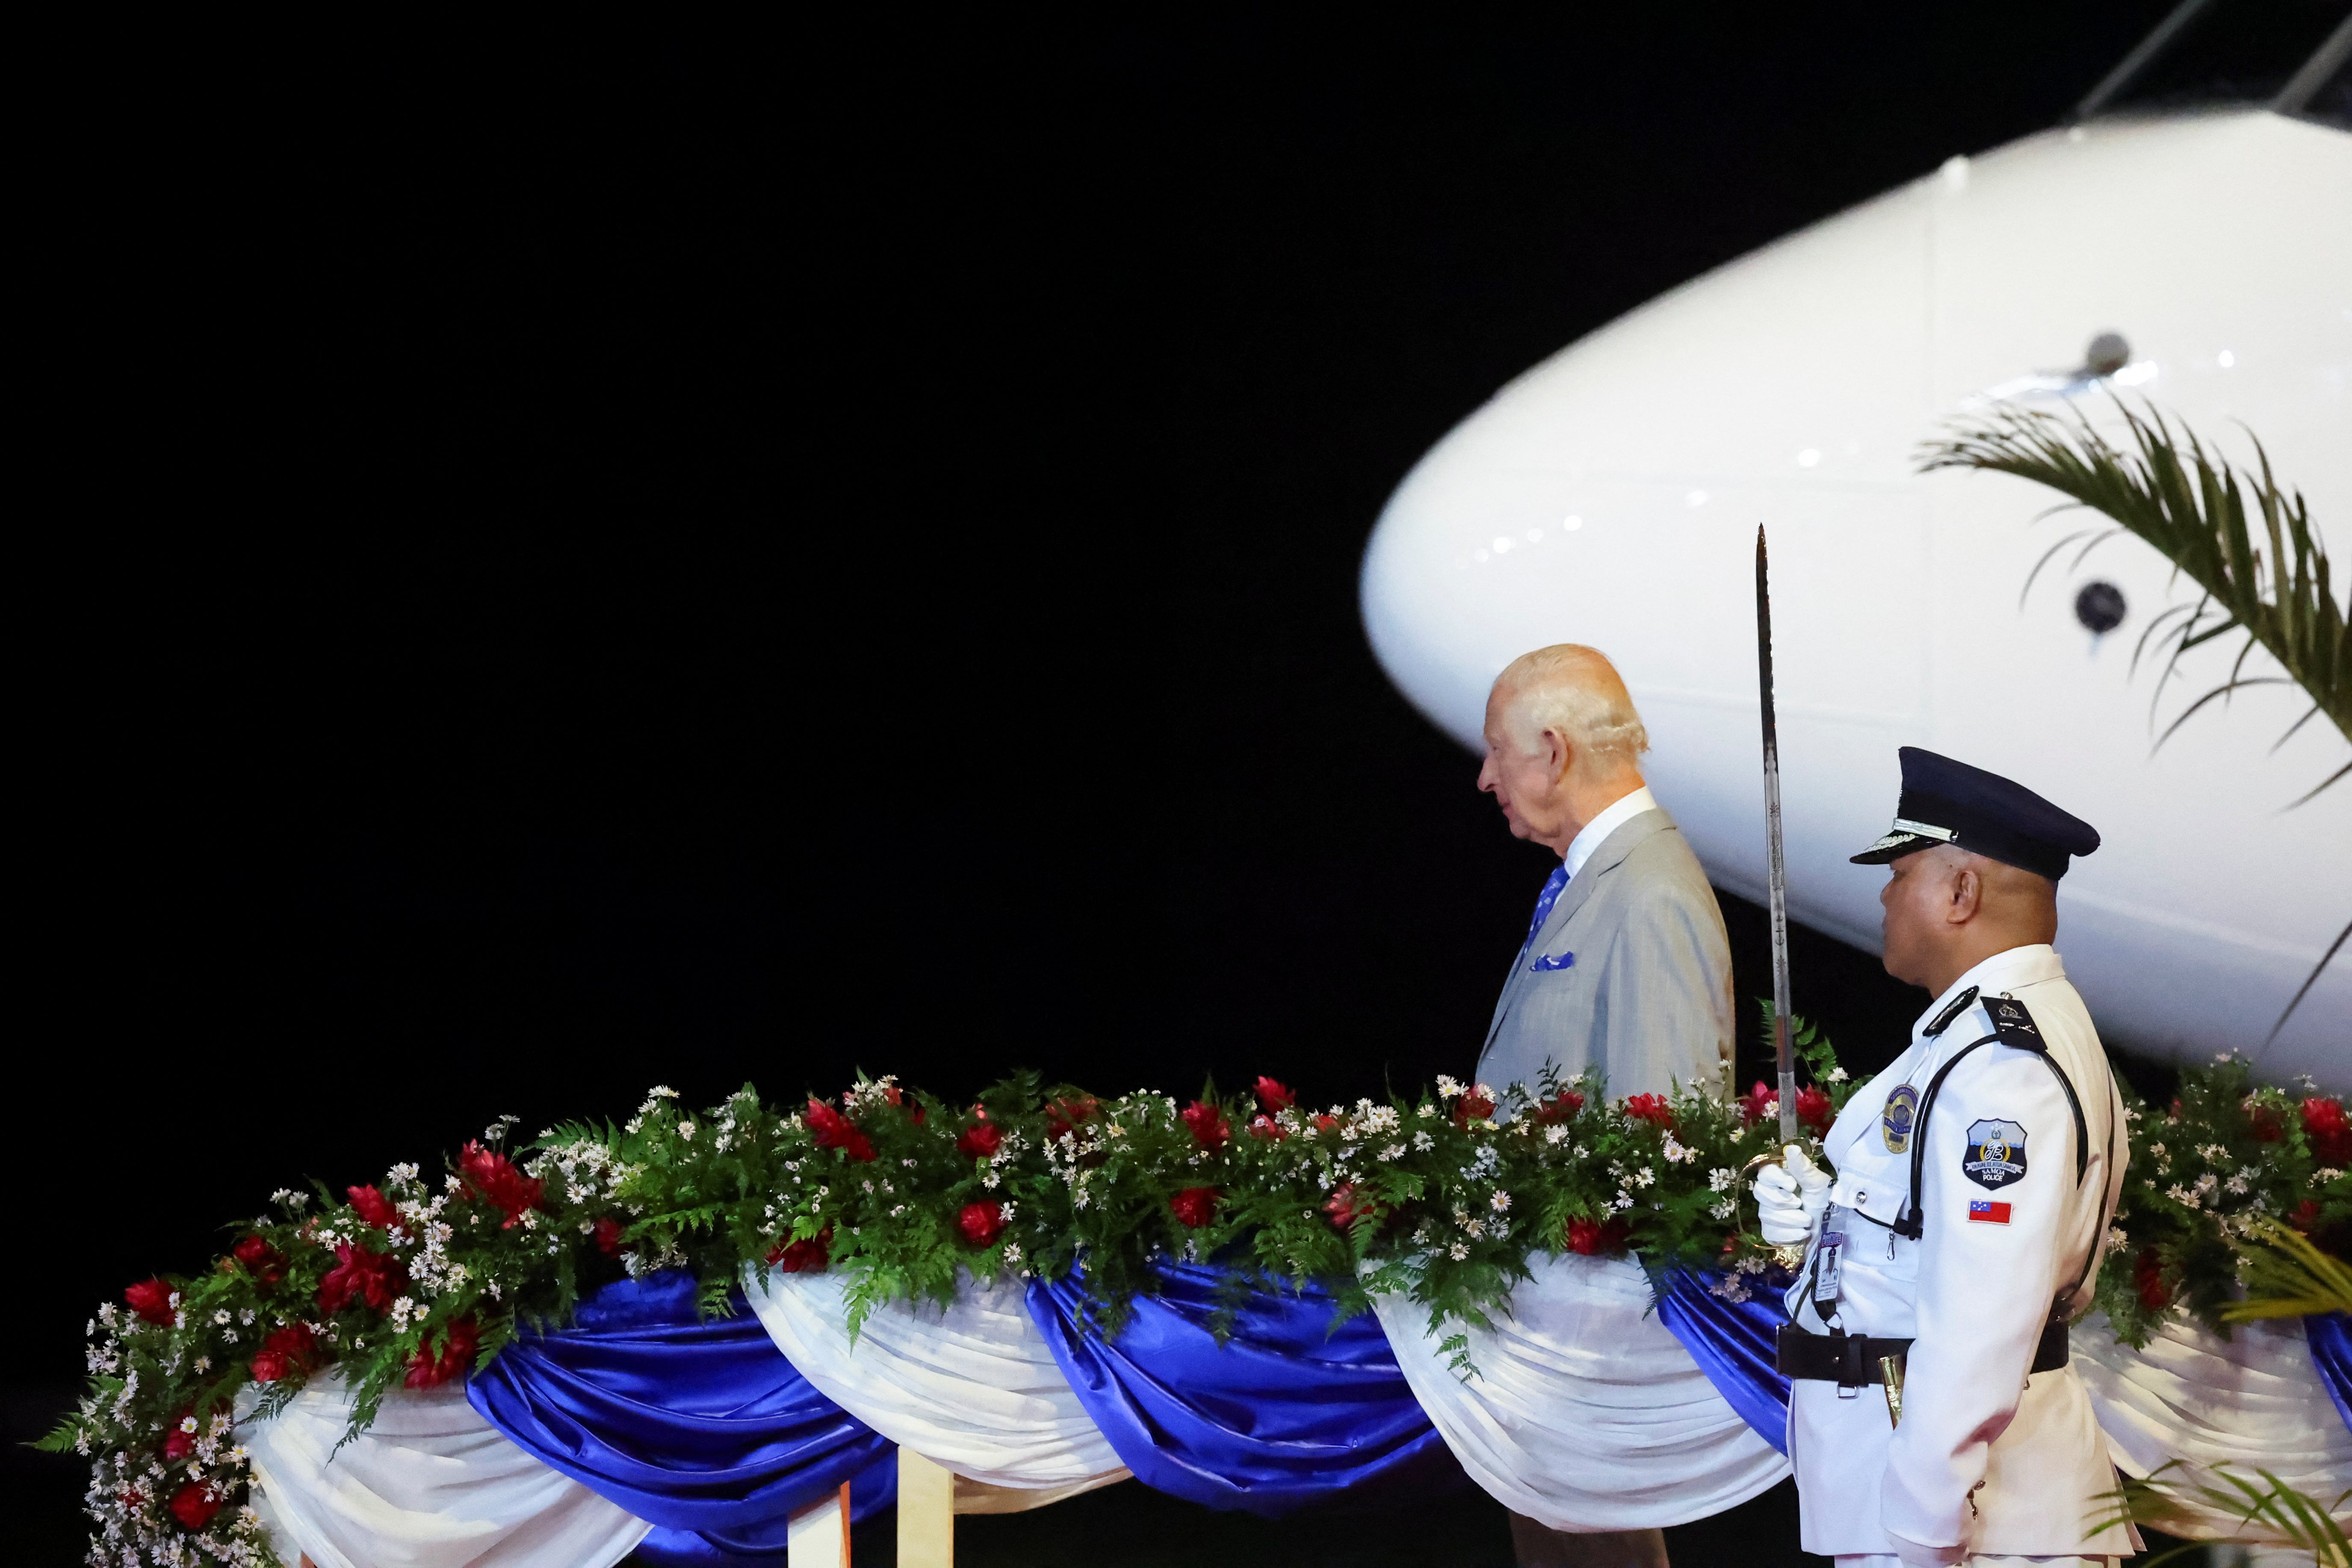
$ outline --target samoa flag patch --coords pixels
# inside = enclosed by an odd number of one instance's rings
[[[2026,1130],[2013,1120],[1990,1119],[1972,1122],[1968,1131],[1968,1143],[1962,1163],[1964,1173],[1980,1186],[1995,1190],[2022,1178],[2027,1169]]]
[[[1969,1222],[2008,1225],[2011,1221],[2011,1205],[2006,1202],[1982,1201],[1970,1201],[1968,1216]]]

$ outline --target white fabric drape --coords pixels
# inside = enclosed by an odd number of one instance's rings
[[[1407,1383],[1467,1472],[1506,1506],[1557,1530],[1590,1532],[1674,1525],[1712,1515],[1758,1494],[1790,1473],[1786,1460],[1748,1428],[1653,1313],[1647,1279],[1631,1260],[1565,1257],[1539,1260],[1492,1329],[1468,1334],[1474,1377],[1453,1373],[1423,1310],[1392,1297],[1377,1308]],[[268,1421],[250,1419],[257,1389],[240,1399],[240,1436],[252,1457],[257,1502],[288,1563],[306,1552],[320,1568],[608,1568],[632,1551],[651,1527],[543,1464],[497,1432],[467,1403],[462,1387],[391,1394],[368,1432],[337,1450],[350,1415],[347,1390],[329,1373]],[[873,1311],[854,1345],[847,1332],[840,1275],[746,1275],[746,1294],[774,1342],[813,1385],[879,1432],[963,1477],[956,1511],[1013,1510],[1123,1479],[1128,1474],[1061,1374],[1013,1280],[985,1289],[970,1281],[950,1309],[894,1303]],[[2120,1469],[2141,1476],[2177,1458],[2200,1469],[2268,1470],[2308,1495],[2331,1500],[2352,1486],[2352,1436],[2313,1367],[2300,1321],[2244,1325],[2227,1342],[2176,1321],[2135,1352],[2095,1314],[2074,1331],[2074,1362]],[[2252,1542],[2232,1516],[2190,1505],[2181,1529]]]
[[[1129,1474],[1064,1377],[1028,1312],[1021,1282],[1005,1278],[988,1289],[967,1278],[955,1302],[949,1308],[893,1302],[872,1310],[854,1344],[846,1329],[843,1276],[836,1273],[772,1273],[764,1286],[749,1268],[742,1281],[750,1303],[778,1347],[812,1385],[883,1436],[971,1480],[1019,1489],[1065,1489],[1065,1495],[1125,1479]]]
[[[336,1450],[350,1420],[350,1398],[340,1378],[331,1373],[315,1380],[273,1418],[248,1420],[258,1390],[248,1388],[239,1401],[239,1438],[251,1455],[256,1499],[281,1559],[290,1566],[304,1553],[320,1568],[609,1568],[633,1551],[652,1527],[540,1461],[495,1430],[468,1405],[462,1384],[428,1391],[394,1390],[367,1432]]]
[[[1466,1380],[1450,1369],[1423,1310],[1401,1298],[1382,1298],[1376,1308],[1408,1384],[1465,1470],[1505,1506],[1558,1531],[1586,1532],[1674,1525],[1705,1518],[1758,1495],[1791,1473],[1787,1459],[1747,1426],[1651,1310],[1651,1289],[1639,1266],[1629,1260],[1567,1256],[1532,1261],[1534,1279],[1514,1289],[1508,1315],[1494,1314],[1492,1331],[1470,1331],[1469,1350],[1477,1373]]]
[[[2259,1487],[2261,1468],[2325,1504],[2352,1486],[2352,1436],[2314,1366],[2301,1321],[2292,1319],[2239,1325],[2226,1342],[2179,1318],[2168,1321],[2142,1351],[2119,1343],[2104,1314],[2094,1313],[2071,1332],[2075,1369],[2086,1387],[2117,1468],[2140,1478],[2176,1458],[2201,1471],[2224,1464]],[[2236,1536],[2237,1518],[2192,1505],[2186,1510],[2202,1535],[2262,1542],[2259,1531]],[[2338,1522],[2352,1524],[2352,1509],[2337,1513]]]

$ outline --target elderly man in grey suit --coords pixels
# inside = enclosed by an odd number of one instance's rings
[[[1646,731],[1617,671],[1598,649],[1562,644],[1524,655],[1505,669],[1489,692],[1479,788],[1494,794],[1515,836],[1541,843],[1562,858],[1540,893],[1526,942],[1512,963],[1478,1063],[1477,1080],[1499,1089],[1519,1081],[1533,1090],[1547,1063],[1563,1079],[1600,1068],[1612,1098],[1682,1087],[1727,1096],[1733,1064],[1733,1004],[1728,943],[1716,897],[1686,841],[1644,783],[1637,760],[1648,745]],[[1661,1531],[1559,1533],[1517,1514],[1511,1521],[1518,1562],[1532,1568],[1663,1568],[1667,1560]]]

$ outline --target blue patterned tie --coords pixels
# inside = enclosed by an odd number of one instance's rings
[[[1531,947],[1539,930],[1570,879],[1564,863],[1553,870],[1543,887],[1531,919],[1523,952]]]

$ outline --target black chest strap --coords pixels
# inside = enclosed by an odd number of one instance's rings
[[[1891,1228],[1910,1240],[1919,1240],[1924,1233],[1924,1218],[1919,1201],[1927,1153],[1928,1120],[1944,1081],[1966,1057],[1985,1046],[2000,1044],[2036,1056],[2053,1074],[2069,1104],[2074,1124],[2077,1187],[2087,1172],[2087,1121],[2080,1098],[2067,1073],[2053,1057],[2022,1004],[2006,996],[1988,1000],[1984,1005],[1996,1025],[1995,1032],[1970,1043],[1953,1055],[1934,1075],[1920,1100],[1912,1129],[1908,1194]],[[2058,1300],[2061,1308],[2078,1296],[2097,1266],[2108,1221],[2103,1192],[2099,1223],[2088,1249],[2084,1269],[2074,1287]],[[2113,1160],[2113,1136],[2108,1153]]]
[[[1986,1045],[2003,1044],[2027,1050],[2040,1059],[2054,1077],[2070,1105],[2075,1131],[2074,1146],[2077,1185],[2087,1171],[2087,1122],[2079,1097],[2067,1074],[2044,1048],[2023,1047],[1998,1033],[1984,1037],[1961,1048],[1935,1074],[1921,1100],[1912,1130],[1909,1188],[1905,1204],[1892,1227],[1900,1235],[1916,1241],[1923,1235],[1924,1224],[1919,1201],[1927,1148],[1926,1131],[1930,1115],[1944,1081],[1967,1057]]]

